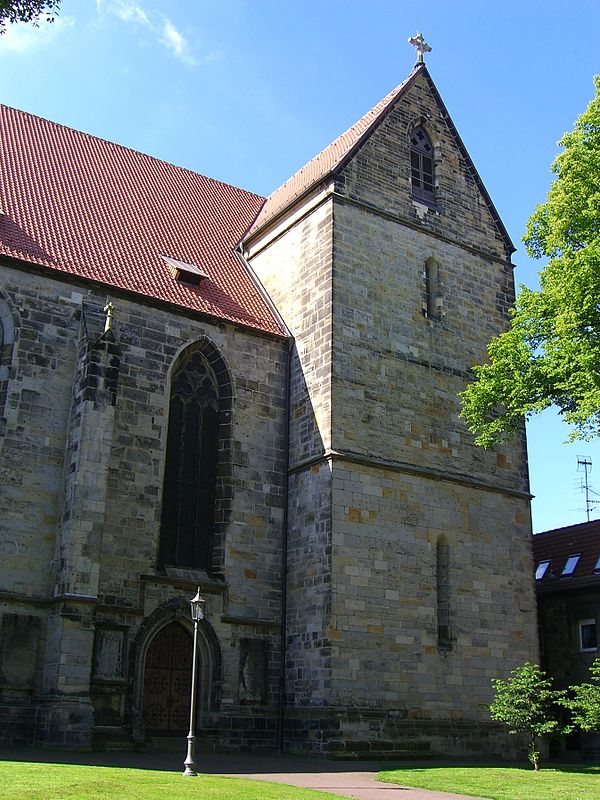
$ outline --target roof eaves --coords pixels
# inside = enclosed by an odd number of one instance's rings
[[[238,319],[230,318],[206,309],[198,309],[176,303],[171,300],[108,282],[98,278],[93,278],[80,274],[57,269],[40,261],[22,259],[16,256],[0,252],[0,265],[42,275],[60,283],[67,283],[82,287],[106,290],[111,296],[124,298],[148,307],[166,309],[186,318],[211,320],[216,324],[224,324],[255,335],[264,335],[272,339],[285,339],[290,337],[285,328],[278,330],[279,316],[272,320],[261,319],[254,324]]]
[[[298,194],[292,197],[274,212],[256,224],[268,201],[269,197],[258,212],[255,219],[241,240],[243,244],[252,238],[265,227],[278,219],[292,206],[297,204],[313,191],[315,187],[323,183],[340,172],[354,156],[373,131],[384,119],[418,74],[425,68],[423,64],[416,64],[409,76],[400,84],[388,94],[389,101],[385,102],[386,98],[381,101],[382,107],[369,123],[365,129],[347,149],[341,153],[329,168],[312,181]],[[367,116],[374,110],[372,109],[338,137],[286,181],[276,191],[281,189],[309,164],[316,159],[337,141],[360,123]]]
[[[425,69],[424,64],[416,64],[410,75],[395,89],[389,95],[390,99],[374,117],[367,127],[352,146],[343,154],[338,159],[331,170],[331,174],[337,174],[347,165],[361,147],[365,141],[372,133],[376,127],[383,122],[401,96],[404,94],[419,72]]]

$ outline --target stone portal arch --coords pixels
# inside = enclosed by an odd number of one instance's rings
[[[169,602],[155,611],[142,625],[133,646],[132,660],[135,671],[135,699],[134,728],[140,728],[148,735],[170,736],[187,733],[189,726],[190,693],[193,643],[193,626],[189,616],[189,603],[182,599]],[[205,619],[199,623],[198,636],[198,686],[196,728],[201,732],[206,726],[208,715],[219,710],[221,694],[221,656],[218,641],[213,629]]]

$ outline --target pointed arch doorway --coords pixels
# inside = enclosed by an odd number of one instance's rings
[[[144,720],[148,733],[156,735],[181,735],[187,731],[189,724],[190,693],[193,638],[182,625],[172,622],[159,630],[150,642],[145,661],[143,699]]]
[[[151,635],[143,658],[142,712],[146,733],[156,736],[174,736],[188,733],[189,719],[193,641],[191,626],[172,618]],[[219,645],[213,630],[206,620],[199,625],[198,648],[198,687],[196,715],[197,730],[202,731],[211,712],[218,712],[220,706],[221,688],[221,658]]]

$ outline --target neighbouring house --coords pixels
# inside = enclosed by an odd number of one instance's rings
[[[593,521],[541,533],[533,536],[533,544],[538,611],[541,665],[554,678],[558,687],[562,688],[589,680],[589,667],[598,654],[600,611],[600,521]],[[567,750],[580,750],[586,755],[600,755],[600,736],[569,737],[566,742]]]
[[[506,328],[514,293],[511,241],[426,67],[420,60],[402,83],[267,199],[16,109],[0,106],[0,555],[0,739],[87,747],[95,737],[134,738],[186,734],[190,696],[191,628],[188,601],[200,587],[207,609],[200,627],[199,733],[213,745],[334,753],[396,754],[506,752],[515,744],[492,724],[482,706],[491,699],[490,679],[537,657],[528,475],[524,435],[490,453],[477,447],[459,415],[459,396],[493,336]]]

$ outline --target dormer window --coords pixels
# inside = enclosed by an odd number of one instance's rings
[[[411,181],[413,197],[429,203],[435,203],[434,184],[434,172],[433,149],[430,139],[422,127],[418,127],[413,130],[410,138],[411,150]]]
[[[200,285],[201,280],[208,277],[206,273],[194,264],[188,263],[169,257],[163,255],[162,258],[169,267],[171,273],[175,280],[181,283],[197,287]]]

